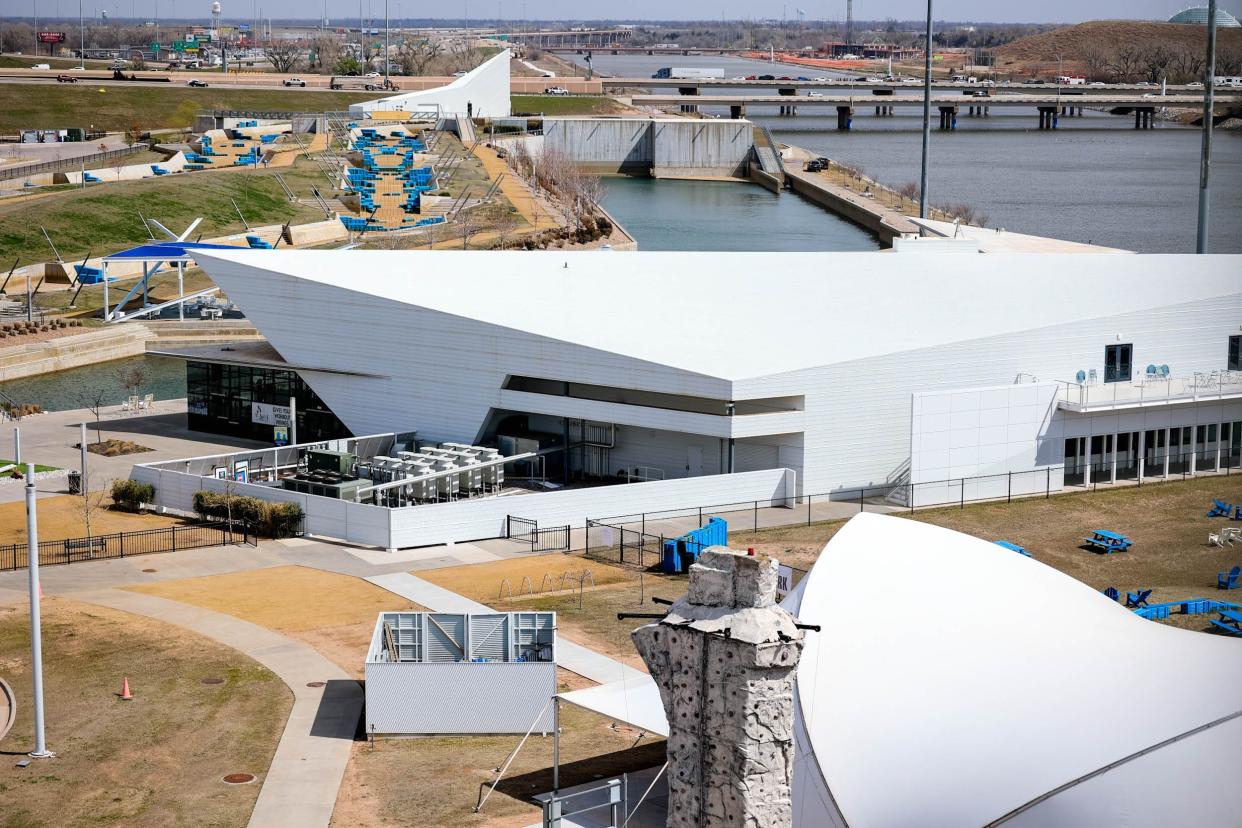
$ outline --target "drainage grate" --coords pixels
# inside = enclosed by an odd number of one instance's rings
[[[201,680],[201,684],[208,685],[219,685],[224,683],[226,681],[222,678],[216,677],[206,677]]]
[[[254,781],[255,777],[254,775],[246,773],[234,773],[223,777],[223,782],[230,784],[246,784]]]

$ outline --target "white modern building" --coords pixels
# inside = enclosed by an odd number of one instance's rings
[[[243,346],[175,351],[194,365],[218,363],[288,371],[312,390],[326,417],[358,435],[416,430],[419,441],[498,445],[505,456],[538,451],[550,480],[663,481],[665,501],[676,501],[676,481],[696,481],[699,506],[758,498],[753,488],[731,492],[728,481],[762,473],[769,498],[833,494],[857,500],[857,487],[874,487],[897,505],[923,505],[1237,468],[1242,442],[1242,256],[1026,255],[961,256],[932,253],[713,253],[294,251],[204,251],[198,261],[271,343],[260,353]],[[540,517],[560,523],[634,511],[618,504]],[[240,420],[252,418],[242,402],[224,407]],[[202,407],[191,388],[191,414]]]
[[[371,112],[406,112],[412,114],[430,114],[437,117],[442,115],[495,118],[508,116],[511,112],[510,83],[510,54],[506,49],[445,86],[394,95],[350,105],[350,115],[360,118]]]
[[[1242,642],[1148,621],[1058,570],[989,542],[922,522],[861,513],[839,530],[783,605],[809,626],[795,684],[794,828],[969,826],[1096,828],[1237,823],[1236,769],[1219,759],[1242,740]],[[669,732],[663,706],[653,680],[610,683],[561,695],[560,699],[662,736]],[[886,605],[900,610],[876,613],[874,585],[884,582]]]

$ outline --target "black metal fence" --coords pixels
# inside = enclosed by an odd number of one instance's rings
[[[0,170],[0,180],[18,179],[38,174],[50,172],[75,171],[89,167],[94,164],[128,156],[147,149],[146,144],[136,144],[131,146],[63,159],[29,164]]]
[[[542,553],[568,551],[571,545],[570,534],[570,525],[539,528],[537,521],[509,515],[506,518],[506,538],[529,544],[531,553]]]
[[[604,562],[647,569],[659,566],[663,555],[664,535],[649,534],[642,530],[628,527],[620,523],[608,523],[587,519],[584,546],[584,555]]]
[[[257,538],[247,526],[222,523],[198,523],[70,539],[41,541],[39,545],[39,566],[65,564],[89,560],[120,559],[133,556],[239,543],[254,546]],[[0,546],[0,572],[26,568],[28,564],[28,544],[22,543]]]

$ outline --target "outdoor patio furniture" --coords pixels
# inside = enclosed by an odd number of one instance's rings
[[[1135,592],[1126,592],[1126,607],[1131,608],[1143,607],[1148,605],[1148,599],[1153,591],[1152,589],[1141,589]]]
[[[1209,533],[1207,541],[1208,545],[1213,546],[1218,546],[1223,548],[1226,544],[1225,540],[1221,533]]]
[[[1230,635],[1242,636],[1242,612],[1233,610],[1219,609],[1220,620],[1212,620],[1212,625],[1219,628]]]
[[[1111,600],[1116,601],[1120,601],[1120,594],[1116,588],[1111,586],[1103,590],[1103,594]]]
[[[1083,538],[1085,544],[1106,553],[1127,550],[1134,542],[1121,534],[1106,530],[1094,530],[1091,536]]]
[[[1229,518],[1234,510],[1233,506],[1218,499],[1213,499],[1213,504],[1206,516],[1210,518],[1220,516]]]
[[[993,543],[1027,557],[1031,557],[1031,554],[1024,548],[1011,542],[1002,540],[998,540]]]
[[[1094,385],[1097,383],[1098,375],[1096,369],[1090,369],[1088,373],[1088,379],[1087,381],[1089,385]]]
[[[1220,589],[1234,589],[1239,587],[1239,580],[1242,575],[1242,567],[1238,566],[1234,566],[1229,572],[1224,572],[1218,573],[1218,580],[1217,587]]]
[[[1077,383],[1081,384],[1085,383],[1086,379],[1086,374],[1084,370],[1079,370],[1076,374],[1075,378]]]

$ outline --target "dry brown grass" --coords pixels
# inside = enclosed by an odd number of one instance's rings
[[[1131,44],[1147,47],[1163,46],[1203,51],[1206,41],[1206,28],[1201,26],[1130,20],[1097,20],[1060,28],[1021,38],[994,49],[998,69],[1004,70],[1024,67],[1056,71],[1059,54],[1064,57],[1064,68],[1077,67],[1091,49],[1107,51]],[[1242,29],[1218,29],[1218,49],[1242,48]]]
[[[501,583],[507,579],[513,595],[518,596],[523,591],[523,579],[528,578],[530,582],[529,590],[540,592],[546,576],[550,576],[560,585],[562,576],[568,573],[577,577],[588,568],[596,586],[628,581],[634,578],[634,572],[623,568],[564,554],[547,554],[417,572],[414,575],[476,601],[493,605],[504,595]],[[567,588],[571,581],[565,579]]]
[[[48,747],[57,753],[56,759],[38,760],[25,769],[15,767],[16,757],[34,747],[30,712],[29,629],[26,606],[0,608],[0,672],[14,686],[19,706],[17,725],[0,746],[8,761],[0,763],[0,826],[159,825],[245,825],[292,705],[292,694],[274,674],[236,651],[182,629],[129,614],[56,598],[43,602],[43,643]],[[234,771],[257,775],[257,784],[229,786],[220,779]],[[128,676],[136,700],[122,703],[116,697],[123,676]],[[225,678],[223,685],[202,685],[205,677]]]
[[[1242,562],[1242,546],[1223,549],[1206,545],[1208,531],[1225,524],[1205,517],[1214,496],[1232,502],[1242,501],[1242,475],[1059,495],[1052,498],[969,505],[962,509],[951,508],[922,511],[904,517],[931,523],[989,540],[1008,540],[1026,548],[1036,559],[1099,590],[1112,585],[1122,591],[1152,587],[1151,603],[1192,597],[1229,598],[1242,602],[1242,595],[1215,590],[1216,574]],[[832,535],[844,524],[842,520],[811,525],[733,534],[729,541],[736,546],[752,546],[796,567],[809,568]],[[1104,555],[1080,549],[1081,539],[1095,529],[1108,529],[1126,534],[1136,544],[1127,552]],[[1171,622],[1194,629],[1209,629],[1208,616],[1173,616]]]
[[[516,828],[538,822],[541,814],[528,798],[551,789],[552,738],[534,734],[515,760],[508,774],[479,815],[472,812],[482,786],[493,781],[492,769],[500,765],[520,740],[520,735],[439,737],[379,741],[375,746],[357,743],[340,789],[331,825],[353,828],[377,828],[391,826],[488,826],[492,828]],[[664,740],[646,737],[632,750],[638,732],[592,713],[568,705],[562,706],[561,785],[567,787],[658,765],[664,761]],[[560,690],[577,689],[589,683],[560,670]],[[426,784],[427,769],[435,769],[435,784]]]
[[[60,540],[85,536],[85,529],[80,506],[82,498],[78,496],[65,495],[38,498],[39,541]],[[159,528],[182,523],[180,518],[150,514],[139,514],[104,508],[95,511],[91,518],[93,534],[98,535],[117,532]],[[0,504],[0,545],[26,542],[24,502],[17,501]],[[110,505],[110,499],[105,498],[104,506]]]

